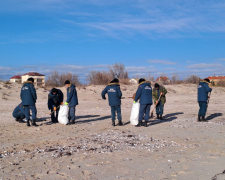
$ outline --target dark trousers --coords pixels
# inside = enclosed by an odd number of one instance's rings
[[[25,105],[24,107],[25,111],[25,114],[26,120],[30,120],[30,110],[32,113],[32,120],[36,120],[36,117],[37,111],[35,106],[29,106]]]
[[[207,102],[199,102],[199,107],[200,107],[198,115],[201,116],[205,116],[206,115],[207,107]]]
[[[118,106],[111,106],[111,115],[112,121],[115,121],[116,115],[116,111],[117,113],[117,119],[120,121],[122,121],[121,110],[121,106],[120,105]]]
[[[161,101],[157,104],[156,109],[156,114],[162,115],[164,110],[164,104],[163,106]]]
[[[58,120],[58,115],[59,109],[56,109],[56,115],[54,111],[54,113],[52,113],[53,111],[53,107],[51,110],[52,115],[51,113],[51,120],[54,124],[55,121],[57,124]]]
[[[68,116],[69,120],[74,121],[75,121],[75,113],[76,109],[74,108],[77,106],[70,106],[69,109],[69,118]]]
[[[148,121],[150,112],[151,104],[140,104],[139,117],[139,119],[137,120],[142,121],[142,120],[144,116],[144,120],[147,121]]]
[[[13,115],[14,118],[19,119],[24,119],[25,117],[25,115],[23,113],[19,112],[15,113]]]

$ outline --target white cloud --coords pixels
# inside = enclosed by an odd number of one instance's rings
[[[221,61],[225,61],[225,58],[218,58],[220,59],[216,59],[214,60]]]
[[[201,64],[194,64],[187,66],[187,68],[192,69],[200,69],[213,68],[219,67],[223,66],[219,63],[209,64],[203,63],[199,63]]]
[[[167,65],[174,65],[178,63],[174,62],[168,61],[163,60],[154,59],[150,60],[146,60],[151,63],[155,63]]]

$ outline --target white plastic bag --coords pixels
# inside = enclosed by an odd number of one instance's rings
[[[135,104],[134,102],[132,108],[131,112],[130,121],[131,125],[137,125],[138,123],[139,114],[140,104],[141,103],[137,102]]]
[[[60,105],[59,114],[58,115],[58,119],[59,123],[66,125],[69,123],[68,114],[68,112],[69,110],[67,105]]]

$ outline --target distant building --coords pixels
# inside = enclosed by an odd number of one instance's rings
[[[14,76],[10,78],[10,82],[14,82],[21,83],[21,76]]]
[[[138,79],[133,78],[129,80],[129,83],[132,84],[138,84]]]
[[[212,82],[212,84],[216,85],[221,81],[225,81],[225,76],[208,76],[210,77],[206,77]]]
[[[164,76],[161,76],[157,78],[156,81],[158,83],[167,84],[171,83],[171,81],[168,77]]]
[[[45,86],[45,75],[37,73],[38,72],[31,72],[27,73],[21,76],[21,82],[23,83],[27,81],[27,79],[32,77],[33,79],[34,77],[34,85],[37,86]]]

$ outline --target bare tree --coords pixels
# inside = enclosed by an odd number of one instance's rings
[[[175,84],[180,81],[180,76],[178,74],[174,73],[171,77],[172,83]]]
[[[196,75],[193,75],[189,76],[187,79],[186,77],[186,82],[189,83],[198,84],[200,82],[201,78]]]
[[[115,63],[114,65],[109,66],[109,73],[112,77],[113,78],[124,79],[128,79],[128,73],[129,72],[125,71],[125,67],[124,64],[119,63]]]
[[[154,75],[153,77],[149,71],[148,78],[149,81],[154,81]]]
[[[72,83],[79,86],[80,84],[81,86],[81,82],[79,80],[78,75],[70,73],[67,73],[59,74],[58,71],[54,71],[48,76],[48,80],[46,81],[46,85],[49,86],[63,86],[65,81],[68,80]]]
[[[111,80],[112,78],[110,74],[104,71],[103,72],[97,71],[92,71],[88,74],[87,79],[89,82],[89,84],[96,85],[104,85],[108,84]]]

